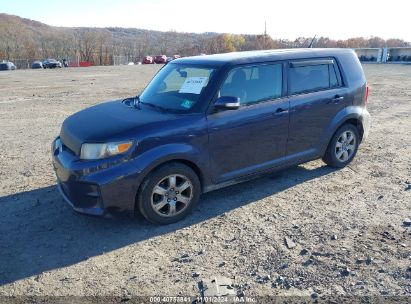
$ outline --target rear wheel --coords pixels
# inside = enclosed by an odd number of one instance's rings
[[[359,135],[358,131],[356,127],[350,124],[345,124],[338,129],[335,133],[330,143],[323,158],[322,158],[325,163],[331,167],[340,168],[344,167],[350,163],[355,156],[357,152],[359,144]]]
[[[142,184],[138,199],[138,207],[142,215],[149,221],[160,224],[167,224],[177,222],[186,216],[195,206],[198,202],[201,190],[201,187],[199,179],[195,172],[189,167],[180,163],[169,163],[151,172]]]

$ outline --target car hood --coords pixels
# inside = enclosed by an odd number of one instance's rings
[[[85,109],[70,116],[63,123],[60,134],[60,139],[67,147],[78,155],[80,154],[81,145],[84,143],[97,143],[122,140],[133,139],[159,124],[159,122],[168,121],[176,118],[176,115],[169,113],[165,113],[150,109],[146,107],[139,109],[127,105],[121,102],[121,100],[117,100],[104,103]]]

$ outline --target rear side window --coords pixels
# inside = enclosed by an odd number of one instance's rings
[[[333,88],[340,86],[339,79],[337,76],[337,73],[335,69],[334,64],[312,64],[305,66],[291,66],[289,70],[289,80],[290,94],[296,94],[305,93]]]
[[[328,65],[330,78],[330,87],[333,88],[337,87],[339,86],[339,82],[337,76],[334,65],[330,65],[332,64]]]
[[[282,80],[282,63],[278,64],[265,64],[235,68],[230,71],[225,81],[221,87],[219,92],[219,96],[231,96],[240,97],[240,104],[251,104],[273,99],[278,98],[282,96],[282,89],[283,85]]]

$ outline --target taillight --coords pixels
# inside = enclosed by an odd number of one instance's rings
[[[366,85],[365,100],[365,105],[369,104],[368,103],[369,91],[369,87],[370,86]]]

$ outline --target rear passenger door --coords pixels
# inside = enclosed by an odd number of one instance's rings
[[[288,63],[288,93],[290,97],[290,122],[289,137],[287,145],[287,154],[289,158],[307,158],[319,156],[320,144],[323,134],[330,123],[337,113],[349,104],[349,99],[348,91],[344,86],[338,65],[333,57],[324,59],[316,59],[292,61]]]
[[[233,110],[212,111],[207,117],[209,128],[210,158],[213,174],[214,182],[222,182],[269,168],[276,164],[285,154],[289,120],[288,113],[289,104],[288,99],[285,95],[285,85],[286,81],[283,73],[284,63],[274,63],[237,67],[232,69],[228,74],[219,90],[218,96],[234,96],[239,98],[241,105],[239,109]]]

